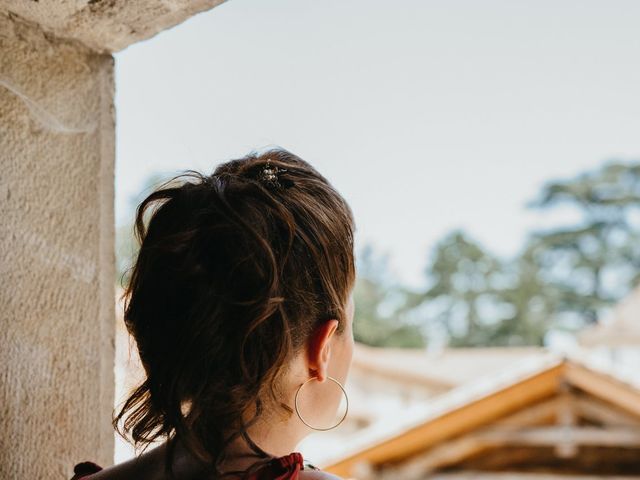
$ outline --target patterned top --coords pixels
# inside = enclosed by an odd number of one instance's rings
[[[247,480],[298,480],[300,471],[305,469],[318,470],[317,468],[310,464],[304,462],[302,454],[298,452],[293,452],[284,456],[274,458],[260,468],[249,476]],[[91,480],[89,477],[103,468],[92,462],[83,462],[76,465],[74,469],[74,475],[70,480]]]

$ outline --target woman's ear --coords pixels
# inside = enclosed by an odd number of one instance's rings
[[[307,346],[307,359],[310,375],[317,377],[318,381],[323,382],[327,377],[328,366],[331,355],[331,341],[337,330],[339,324],[338,320],[332,319],[324,322],[318,326],[316,328],[309,339]]]

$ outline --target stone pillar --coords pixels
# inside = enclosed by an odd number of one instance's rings
[[[105,466],[113,462],[113,433],[110,422],[113,405],[114,313],[115,276],[114,269],[114,158],[113,58],[109,55],[98,54],[79,44],[50,37],[34,25],[27,24],[10,15],[0,14],[0,411],[0,479],[69,479],[75,462],[90,460]]]

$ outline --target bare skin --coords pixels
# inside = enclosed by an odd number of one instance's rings
[[[347,319],[344,331],[337,333],[338,320],[330,320],[317,327],[302,350],[294,357],[285,376],[282,380],[285,401],[293,410],[295,393],[299,386],[311,377],[316,379],[306,384],[299,400],[300,409],[306,421],[314,426],[325,427],[332,423],[342,395],[338,387],[326,378],[330,375],[344,385],[350,368],[353,351],[352,323],[354,311],[353,299],[350,295],[347,307]],[[295,451],[299,442],[314,430],[303,424],[295,413],[285,419],[277,412],[266,411],[259,420],[247,430],[250,437],[260,448],[274,456],[281,457]],[[90,476],[90,480],[170,480],[164,469],[165,443],[129,461],[110,467]],[[178,443],[176,449],[173,480],[202,480],[206,478],[205,468]],[[241,456],[252,452],[242,439],[238,438],[229,448],[231,459],[223,464],[223,471],[244,470],[255,462],[255,457]],[[299,473],[302,480],[341,480],[337,476],[321,471],[305,470]],[[247,412],[247,421],[252,412]]]

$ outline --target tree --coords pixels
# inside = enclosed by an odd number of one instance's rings
[[[547,281],[554,285],[559,294],[557,311],[574,314],[584,323],[594,323],[605,308],[621,298],[637,282],[640,269],[640,234],[638,222],[640,211],[640,165],[611,162],[598,169],[583,173],[570,180],[549,182],[543,189],[540,196],[530,206],[547,211],[568,207],[579,214],[580,220],[575,224],[535,233],[533,237],[537,244]]]
[[[534,242],[529,243],[520,255],[510,261],[501,260],[487,251],[462,231],[454,231],[447,235],[436,246],[426,270],[429,286],[425,291],[409,294],[404,309],[411,311],[421,308],[428,324],[435,322],[443,328],[451,346],[501,346],[542,345],[545,333],[549,326],[557,296],[553,287],[547,284],[542,276],[538,245]]]
[[[453,231],[437,244],[426,272],[430,285],[426,291],[415,293],[407,297],[404,309],[411,310],[428,304],[430,308],[429,318],[444,327],[452,345],[459,346],[469,346],[488,343],[495,328],[499,315],[499,301],[493,283],[501,273],[501,264],[499,260],[487,252],[478,244],[461,231]]]
[[[354,317],[354,336],[356,341],[372,346],[385,347],[407,347],[420,348],[426,345],[425,335],[419,325],[412,323],[405,318],[399,307],[403,302],[403,296],[406,292],[391,279],[387,263],[388,257],[377,255],[372,247],[368,245],[363,248],[358,256],[358,274],[354,291],[355,312]]]
[[[504,274],[501,283],[494,291],[502,307],[503,315],[489,339],[489,344],[505,346],[543,345],[545,334],[553,323],[554,313],[558,303],[558,293],[555,285],[548,283],[544,278],[540,256],[542,252],[539,244],[532,239],[517,257],[504,265]]]

